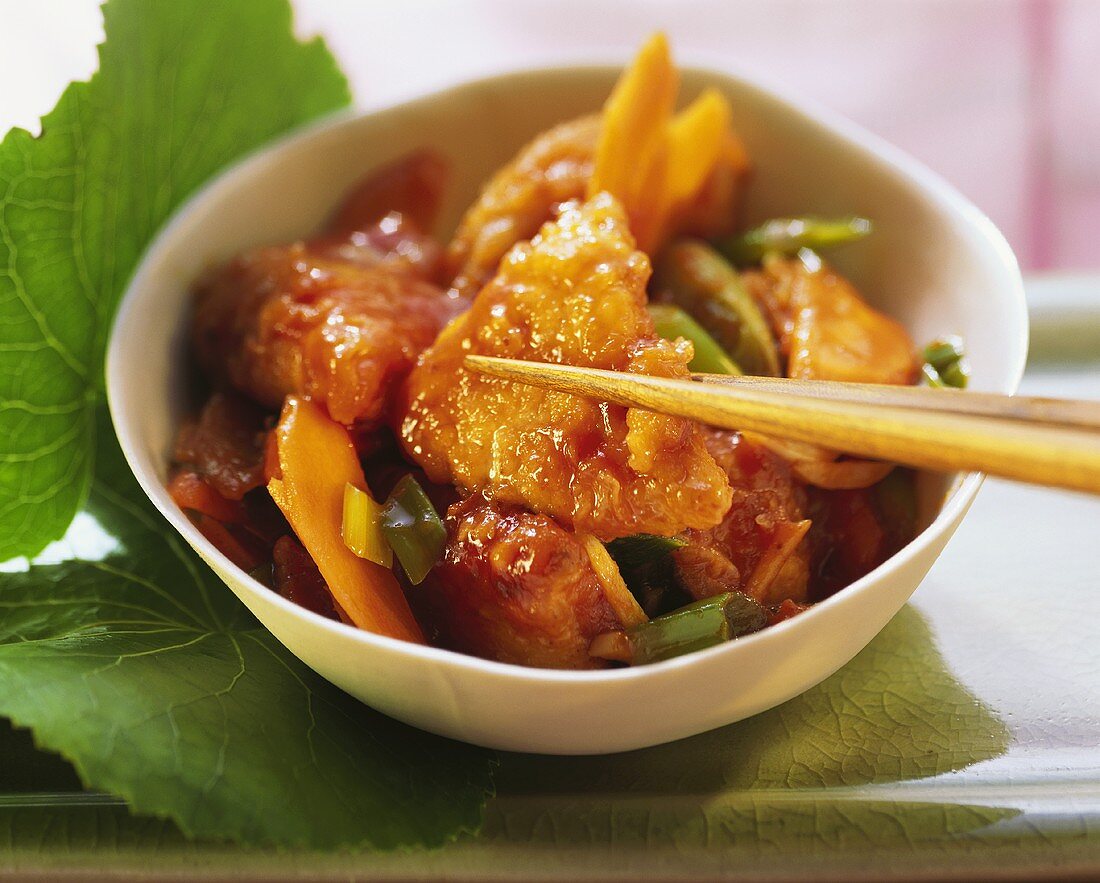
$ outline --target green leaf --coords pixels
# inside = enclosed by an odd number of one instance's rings
[[[577,794],[585,792],[660,793],[676,794],[750,790],[846,788],[936,776],[1003,754],[1011,738],[1006,724],[963,685],[944,663],[926,621],[916,609],[907,605],[852,661],[825,681],[782,705],[735,724],[674,743],[600,758],[559,758],[513,755],[503,767],[498,783],[501,793],[511,791]]]
[[[109,324],[118,299],[147,244],[173,210],[218,170],[279,134],[349,102],[347,83],[321,40],[301,44],[292,36],[290,7],[285,0],[183,1],[111,0],[104,7],[106,41],[100,48],[100,69],[89,82],[71,84],[43,123],[41,138],[15,128],[0,143],[0,560],[36,553],[66,529],[87,493],[94,460],[94,408],[103,391],[102,361]]]
[[[637,844],[651,851],[671,842],[685,856],[692,850],[738,849],[745,857],[782,851],[826,854],[862,843],[873,843],[900,853],[920,842],[937,842],[963,831],[976,830],[1019,813],[1013,808],[938,802],[917,788],[906,792],[905,785],[957,771],[1004,754],[1013,739],[1007,725],[946,667],[927,623],[916,609],[907,605],[860,654],[833,676],[786,703],[738,723],[663,746],[596,758],[505,755],[497,782],[499,797],[490,807],[482,839],[526,839],[563,849],[570,844],[612,841],[624,856]],[[538,799],[512,800],[514,795],[537,795]]]
[[[409,728],[361,705],[306,668],[267,632],[167,526],[142,495],[122,458],[105,415],[100,415],[100,458],[88,503],[64,541],[47,549],[56,564],[38,565],[0,580],[0,713],[33,730],[37,744],[69,759],[86,785],[124,797],[136,812],[171,818],[187,835],[259,843],[332,847],[348,844],[388,848],[410,844],[435,845],[478,826],[491,782],[492,753]]]

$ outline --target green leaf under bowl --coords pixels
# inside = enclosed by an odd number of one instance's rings
[[[482,806],[491,788],[492,753],[410,728],[367,708],[308,669],[259,624],[148,503],[122,459],[105,413],[100,413],[99,460],[89,502],[63,541],[47,549],[54,562],[3,576],[0,593],[0,713],[33,730],[36,743],[69,759],[86,785],[123,797],[138,813],[170,817],[187,835],[256,844],[304,845],[309,847],[435,845],[480,826]]]

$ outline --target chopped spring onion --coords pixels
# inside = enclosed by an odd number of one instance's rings
[[[694,356],[689,366],[692,371],[717,374],[741,375],[742,372],[738,366],[705,329],[681,308],[663,304],[651,304],[649,308],[657,334],[663,338],[671,340],[682,337],[693,344]]]
[[[768,620],[763,607],[751,598],[738,592],[731,592],[704,599],[626,630],[603,633],[594,639],[589,650],[591,656],[636,665],[653,663],[712,646],[761,629]]]
[[[347,482],[344,490],[342,532],[344,543],[354,554],[387,568],[392,567],[393,553],[383,534],[381,522],[382,508],[367,491]]]
[[[931,387],[950,387],[960,389],[966,388],[969,377],[969,369],[966,363],[962,339],[956,337],[950,337],[933,341],[924,348],[922,372]]]
[[[768,254],[795,255],[802,249],[819,250],[861,240],[872,232],[871,220],[855,216],[827,219],[807,216],[801,217],[773,219],[743,233],[729,238],[717,244],[718,249],[737,266],[747,266],[759,263]]]
[[[424,490],[412,475],[405,475],[396,485],[382,509],[381,516],[381,530],[413,585],[419,585],[442,556],[447,538],[445,525]]]

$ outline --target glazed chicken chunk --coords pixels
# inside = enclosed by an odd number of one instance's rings
[[[589,646],[596,634],[621,627],[581,540],[546,516],[533,514],[516,507],[491,504],[478,494],[452,507],[447,518],[449,538],[444,558],[418,590],[426,618],[438,631],[442,642],[453,649],[490,659],[538,667],[563,668],[594,668],[604,663],[587,655]]]
[[[498,275],[479,293],[470,310],[448,327],[410,375],[406,387],[407,407],[399,429],[407,453],[438,483],[454,483],[467,491],[482,490],[495,501],[522,505],[603,540],[640,532],[667,535],[718,524],[729,508],[731,496],[726,476],[706,449],[700,427],[686,420],[586,400],[575,396],[480,376],[463,368],[465,355],[472,353],[587,366],[669,377],[686,377],[692,353],[688,343],[658,339],[646,307],[645,287],[651,271],[647,256],[636,250],[622,210],[611,196],[601,193],[583,205],[571,203],[530,242],[517,245],[502,261]]]
[[[243,254],[207,278],[198,290],[193,335],[199,361],[216,383],[233,387],[273,410],[279,408],[287,394],[305,395],[325,405],[334,420],[363,428],[380,423],[392,393],[418,357],[460,307],[459,302],[423,277],[427,250],[414,234],[402,234],[400,216],[385,217],[373,230],[352,232],[345,237],[256,249]]]
[[[496,173],[464,216],[447,250],[446,263],[454,278],[453,285],[458,292],[472,297],[494,275],[501,259],[512,246],[535,235],[543,224],[554,217],[562,203],[583,196],[593,169],[595,149],[601,126],[600,116],[592,115],[561,124],[541,134],[522,149],[513,160]]]
[[[866,304],[851,283],[827,265],[809,268],[799,259],[767,259],[761,269],[746,271],[742,276],[748,289],[770,320],[782,354],[788,359],[787,375],[792,378],[906,385],[915,382],[919,366],[912,341],[902,324]]]
[[[680,587],[697,599],[731,591],[742,591],[763,604],[774,605],[786,600],[801,602],[807,599],[810,575],[810,544],[804,539],[811,525],[805,489],[794,479],[790,465],[770,451],[735,432],[706,428],[707,447],[727,474],[733,489],[733,503],[720,524],[708,530],[691,530],[682,535],[687,545],[673,553]]]

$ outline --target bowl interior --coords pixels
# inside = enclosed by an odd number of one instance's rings
[[[775,704],[814,684],[848,660],[897,611],[924,573],[917,573],[876,616],[816,668],[820,674],[791,676],[769,696],[658,726],[631,744],[617,740],[557,741],[535,714],[513,722],[515,736],[495,741],[474,730],[452,700],[463,689],[454,679],[442,687],[439,679],[472,672],[534,684],[640,680],[643,672],[549,673],[475,660],[434,649],[421,650],[311,618],[227,567],[227,562],[184,520],[163,488],[177,424],[190,406],[187,331],[191,285],[203,270],[250,246],[290,240],[315,230],[349,186],[373,168],[416,148],[433,147],[449,158],[454,170],[438,233],[446,235],[487,177],[528,139],[554,123],[599,109],[619,73],[616,66],[517,73],[468,84],[391,109],[334,119],[273,145],[227,171],[191,200],[161,234],[145,258],[118,313],[108,356],[108,389],[113,419],[128,460],[156,505],[268,625],[287,642],[305,623],[346,643],[349,654],[368,646],[413,668],[412,658],[437,665],[419,685],[434,684],[452,698],[444,712],[352,682],[340,671],[340,648],[331,643],[328,657],[299,653],[319,671],[382,709],[426,728],[500,747],[540,750],[611,750],[690,734]],[[828,255],[872,303],[901,320],[919,343],[952,332],[965,337],[976,389],[1013,392],[1026,355],[1026,319],[1018,270],[1003,240],[982,215],[936,177],[876,139],[821,111],[807,111],[746,80],[691,68],[683,73],[682,97],[685,102],[707,85],[726,91],[755,169],[744,214],[749,222],[783,214],[863,214],[875,220],[876,232],[861,244]],[[928,536],[924,542],[945,542],[969,500],[962,500],[951,517],[934,519],[949,479],[935,476],[926,482]],[[810,615],[753,637],[754,646],[779,645],[809,625]],[[898,567],[890,562],[852,589],[853,598]],[[743,649],[735,643],[696,656],[728,660]],[[692,666],[693,658],[662,664],[678,672]],[[545,732],[524,741],[524,727]],[[976,482],[961,492],[972,497]],[[347,666],[364,667],[349,656]]]

